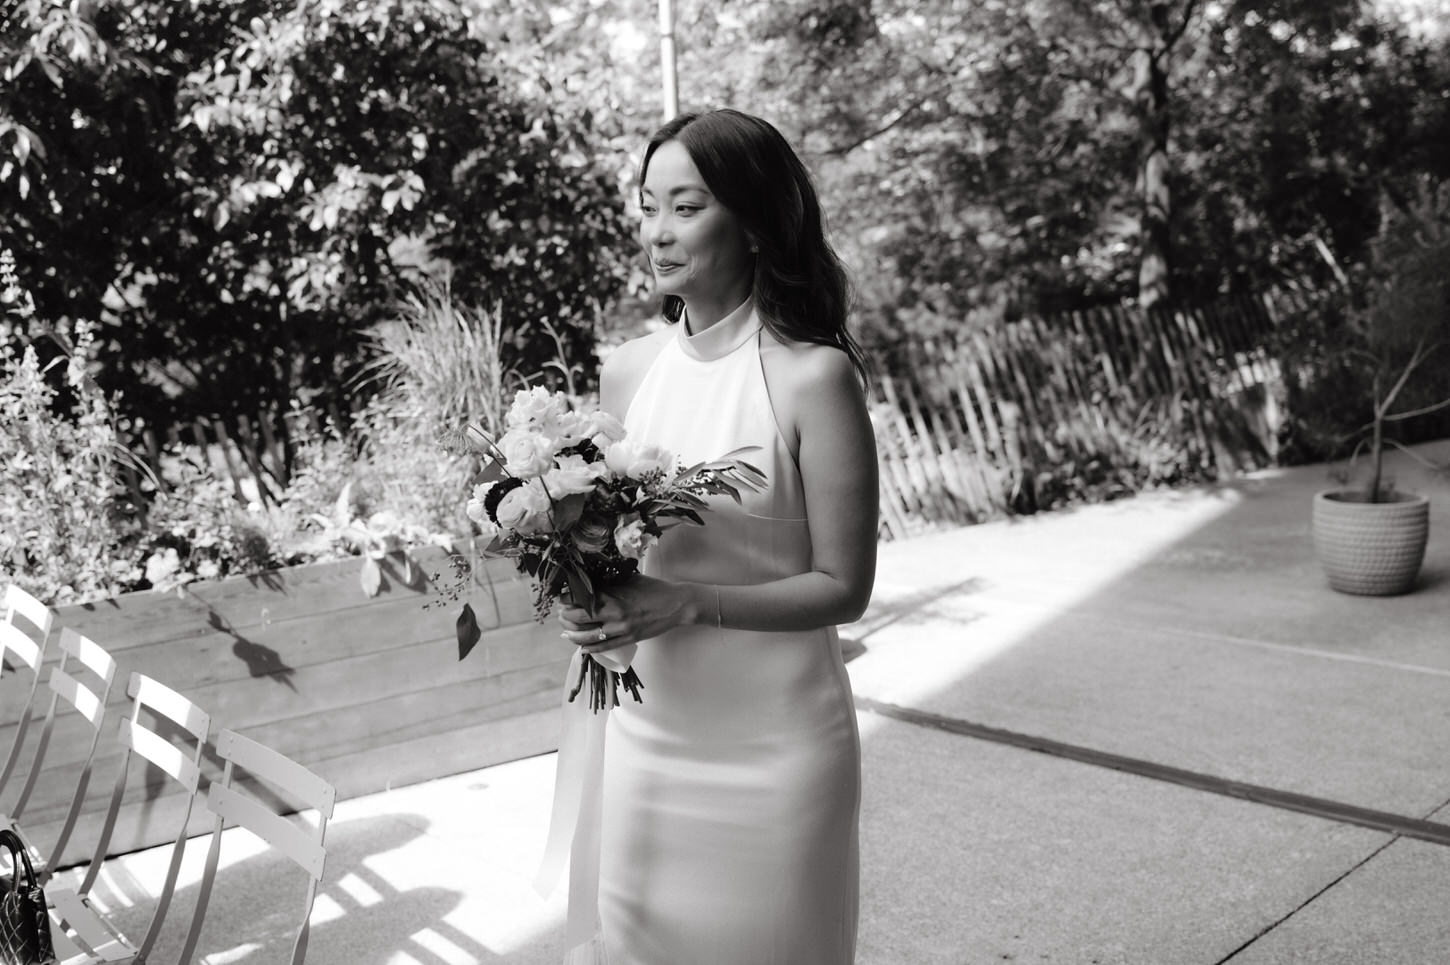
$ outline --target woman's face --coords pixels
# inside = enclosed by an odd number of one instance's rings
[[[677,141],[669,141],[658,147],[650,158],[641,192],[640,241],[650,259],[657,287],[662,294],[681,296],[688,308],[692,302],[707,303],[726,301],[743,287],[748,294],[753,262],[749,242],[735,215],[715,198],[708,188],[685,147]]]

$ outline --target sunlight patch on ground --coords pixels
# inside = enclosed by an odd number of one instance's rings
[[[919,706],[1184,538],[1235,507],[1243,498],[1233,491],[1150,493],[1125,502],[1082,507],[1068,512],[994,523],[882,545],[873,604],[860,622],[840,629],[848,654],[853,645],[865,649],[847,665],[857,694],[906,706]],[[884,725],[884,718],[862,713],[860,723],[863,739]]]
[[[400,837],[396,831],[384,832],[376,822],[386,820],[411,829],[402,845],[354,858],[353,870],[387,900],[377,907],[386,911],[407,902],[421,915],[404,943],[389,952],[388,965],[405,965],[414,961],[468,964],[511,959],[524,948],[537,948],[545,938],[563,927],[567,889],[563,881],[547,900],[534,892],[531,882],[543,853],[552,798],[556,754],[547,754],[340,803],[335,825],[340,830],[352,825],[368,829],[364,836]],[[345,888],[328,885],[326,890],[344,906],[353,897],[358,903],[346,911],[358,912],[369,899],[352,884]]]
[[[431,954],[437,961],[446,965],[476,965],[477,959],[453,941],[430,928],[426,928],[413,934],[410,939]]]
[[[223,965],[244,960],[256,952],[262,949],[262,945],[254,943],[244,943],[229,949],[210,953],[207,957],[208,965]]]

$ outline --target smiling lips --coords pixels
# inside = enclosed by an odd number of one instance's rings
[[[654,261],[655,270],[661,272],[667,272],[672,270],[681,266],[681,263],[662,261]]]

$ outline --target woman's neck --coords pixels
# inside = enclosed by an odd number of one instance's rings
[[[751,279],[747,279],[742,283],[714,297],[683,298],[688,331],[693,335],[707,330],[739,308],[752,294]]]

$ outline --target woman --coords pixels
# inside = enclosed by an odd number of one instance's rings
[[[807,170],[776,128],[755,116],[723,109],[670,120],[649,142],[639,173],[640,235],[672,326],[624,345],[610,356],[601,374],[601,404],[623,421],[632,437],[672,448],[687,464],[717,457],[743,446],[760,447],[745,458],[768,475],[768,488],[713,507],[704,527],[676,526],[646,555],[644,573],[606,595],[594,613],[571,607],[561,613],[566,637],[595,655],[639,643],[633,664],[644,684],[643,703],[624,702],[609,718],[605,751],[599,908],[604,959],[615,965],[848,965],[854,958],[857,912],[857,830],[860,792],[859,744],[852,697],[834,626],[859,619],[869,600],[874,576],[878,502],[874,441],[861,384],[863,358],[846,330],[848,278],[824,236],[820,207]]]

